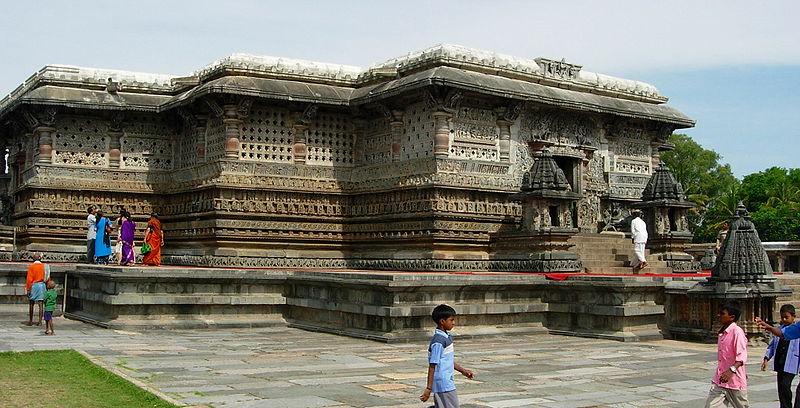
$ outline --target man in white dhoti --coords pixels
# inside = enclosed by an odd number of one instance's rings
[[[634,266],[634,270],[641,270],[647,267],[648,264],[645,258],[645,248],[648,237],[647,227],[645,222],[641,218],[641,210],[636,209],[631,212],[634,218],[631,222],[631,232],[634,245],[634,252],[638,262]]]

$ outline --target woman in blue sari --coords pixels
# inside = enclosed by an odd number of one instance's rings
[[[95,243],[95,263],[100,264],[108,264],[110,253],[111,255],[110,233],[112,229],[110,220],[106,217],[104,217],[103,211],[97,211],[96,215],[97,223],[97,231]]]

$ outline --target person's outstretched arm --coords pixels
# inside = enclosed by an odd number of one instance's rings
[[[800,338],[800,321],[785,327],[783,329],[776,327],[772,326],[765,322],[760,318],[756,316],[755,321],[759,328],[769,332],[778,337],[783,338],[787,340],[794,340]]]

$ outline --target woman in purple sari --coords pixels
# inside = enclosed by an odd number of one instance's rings
[[[122,242],[122,264],[128,266],[133,266],[135,261],[134,241],[135,229],[135,224],[131,219],[130,213],[126,211],[121,214],[122,218],[120,238]]]

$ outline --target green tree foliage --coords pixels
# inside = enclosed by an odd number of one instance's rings
[[[739,182],[733,174],[729,165],[720,163],[721,157],[717,152],[704,148],[687,135],[683,134],[672,134],[668,141],[675,146],[673,150],[663,154],[661,158],[672,171],[678,181],[682,184],[688,200],[697,205],[689,215],[690,227],[694,234],[694,242],[713,242],[722,224],[729,219],[735,209],[739,199]]]
[[[741,195],[751,215],[762,241],[800,241],[800,169],[788,169],[773,167],[763,171],[748,175],[742,180]]]

